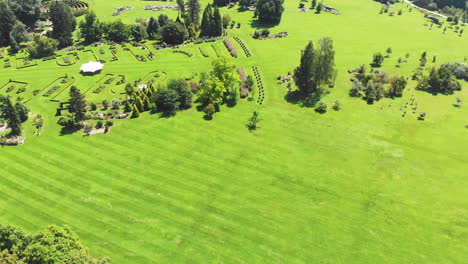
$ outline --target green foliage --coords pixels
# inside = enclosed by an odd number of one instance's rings
[[[166,26],[169,21],[169,17],[165,14],[160,14],[158,17],[158,22],[160,26],[161,27],[162,27]]]
[[[381,67],[384,60],[384,56],[379,52],[373,55],[373,60],[371,64],[372,67]]]
[[[316,112],[321,113],[325,113],[327,111],[328,105],[325,103],[321,101],[317,104],[317,107],[315,109]]]
[[[76,86],[72,86],[70,89],[69,95],[70,97],[69,102],[69,106],[68,110],[72,115],[75,122],[75,123],[79,123],[81,121],[85,120],[86,106],[87,104],[85,100],[85,97]]]
[[[162,29],[162,34],[161,32],[162,40],[166,43],[172,45],[178,45],[183,43],[188,37],[188,32],[184,25],[173,21],[169,21]]]
[[[284,11],[283,4],[283,0],[258,0],[257,6],[256,7],[256,11],[255,11],[258,18],[261,23],[276,24],[280,23],[283,11]]]
[[[213,12],[210,4],[208,4],[205,8],[203,12],[203,15],[200,28],[200,37],[209,37],[213,36],[213,31],[212,33],[213,27],[213,20],[214,22]]]
[[[371,80],[367,83],[365,91],[365,97],[366,101],[370,104],[373,104],[374,102],[379,100],[385,96],[385,91],[383,85],[380,83],[375,83]]]
[[[452,94],[456,91],[461,90],[461,85],[451,71],[446,67],[442,66],[437,69],[432,67],[429,76],[425,76],[418,82],[417,88],[421,90],[425,90],[435,94],[439,93],[444,94]]]
[[[140,113],[136,105],[133,105],[132,113],[131,117],[134,118],[138,118],[140,115]]]
[[[161,29],[161,27],[158,21],[158,20],[153,17],[152,16],[149,20],[147,27],[147,33],[150,39],[155,39],[158,34],[160,33]]]
[[[31,264],[48,263],[76,263],[101,264],[110,263],[109,259],[101,259],[90,256],[87,248],[82,245],[78,237],[68,226],[62,227],[53,225],[48,227],[33,234],[28,234],[21,229],[16,227],[0,225],[0,250],[6,250],[7,254],[3,251],[0,257],[0,263],[14,263],[18,264],[23,263]],[[5,259],[10,260],[17,260],[14,262],[5,262]]]
[[[41,4],[41,0],[8,0],[8,4],[18,20],[27,25],[32,26],[39,18],[41,11],[40,12]]]
[[[28,116],[29,110],[23,103],[19,102],[18,101],[15,105],[16,111],[17,111],[20,122],[23,123],[28,120]]]
[[[187,4],[188,6],[188,13],[187,15],[189,24],[193,24],[194,25],[198,28],[200,22],[200,18],[201,6],[199,2],[199,0],[188,0]]]
[[[141,23],[137,23],[139,24],[132,25],[131,28],[131,33],[135,41],[140,41],[144,39],[148,39],[149,35],[148,37],[147,29],[146,25],[145,25]]]
[[[423,67],[426,65],[427,59],[427,53],[428,52],[424,51],[421,56],[420,59],[420,66]]]
[[[71,9],[68,5],[61,1],[53,1],[50,5],[49,9],[50,15],[50,19],[53,25],[52,38],[59,40],[59,47],[65,47],[73,44],[73,33],[76,27],[77,22],[75,17]]]
[[[407,84],[407,79],[402,76],[397,76],[393,78],[392,78],[389,90],[388,91],[388,95],[393,98],[394,97],[400,97],[403,95],[403,91],[405,88]]]
[[[5,120],[11,130],[10,135],[14,136],[18,136],[21,135],[22,131],[21,126],[21,118],[19,114],[17,109],[13,103],[10,97],[0,95],[0,119]]]
[[[54,55],[55,51],[56,51],[59,44],[57,40],[49,38],[44,36],[40,37],[39,36],[35,36],[34,40],[30,43],[29,43],[27,47],[27,51],[32,58],[39,58],[48,57]]]
[[[203,111],[208,118],[211,119],[216,111],[216,109],[214,105],[210,103],[211,104],[207,104],[203,109]]]
[[[96,42],[101,40],[103,35],[104,29],[104,24],[101,22],[99,20],[94,12],[95,11],[87,11],[83,21],[81,21],[80,26],[79,24],[81,37],[83,37],[87,43],[91,43]]]
[[[130,29],[129,25],[124,24],[120,19],[109,23],[105,25],[105,36],[108,40],[116,42],[123,42],[127,41],[130,37]]]
[[[259,113],[258,111],[254,111],[252,115],[249,119],[247,125],[246,125],[249,131],[252,131],[257,129],[261,127],[257,124],[262,120],[259,117]]]
[[[333,110],[338,111],[340,111],[342,108],[341,104],[339,100],[336,100],[333,105],[333,107],[332,105]]]
[[[16,18],[13,12],[9,6],[4,2],[6,1],[0,1],[0,46],[6,45],[10,44],[10,33],[14,26],[16,22]]]
[[[157,111],[164,112],[168,112],[173,113],[179,110],[191,108],[192,98],[192,93],[188,84],[185,80],[181,79],[174,79],[168,81],[167,87],[162,87],[156,91],[152,99],[152,101],[157,105]]]
[[[223,33],[223,24],[221,14],[217,6],[214,9],[212,25],[212,36],[221,36]]]
[[[222,18],[222,24],[224,29],[227,29],[232,20],[231,16],[228,14],[224,14]]]
[[[334,60],[334,54],[333,41],[328,37],[318,40],[318,47],[314,49],[313,43],[310,41],[302,52],[300,64],[295,70],[294,75],[295,82],[301,92],[306,95],[316,92],[325,84],[332,84],[336,76],[336,72]]]

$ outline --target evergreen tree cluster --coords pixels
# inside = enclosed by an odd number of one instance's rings
[[[284,0],[258,0],[256,7],[255,15],[256,15],[261,23],[272,24],[278,24],[281,20],[282,14],[284,10],[283,4]]]
[[[17,2],[11,1],[7,2],[4,0],[0,0],[0,46],[4,46],[9,45],[12,52],[17,52],[20,48],[20,43],[26,41],[27,41],[26,28],[24,22],[27,22],[35,16],[26,16],[23,11],[28,10],[28,7],[21,8]]]
[[[212,37],[221,36],[223,33],[223,27],[222,18],[219,10],[217,6],[213,8],[209,3],[204,10],[201,23],[200,30],[200,37]]]

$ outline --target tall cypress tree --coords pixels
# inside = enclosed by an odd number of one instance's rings
[[[69,107],[68,109],[70,113],[74,116],[74,121],[77,122],[83,121],[85,118],[86,108],[86,104],[85,97],[76,86],[72,86],[70,90],[70,94]]]
[[[10,97],[2,96],[0,94],[0,118],[4,119],[7,122],[8,126],[11,130],[10,135],[14,136],[18,136],[22,134],[21,126],[21,122],[17,109],[12,102]]]
[[[223,32],[222,20],[220,12],[218,8],[219,7],[215,7],[213,17],[212,28],[213,26],[212,32],[212,36],[221,36]]]
[[[188,12],[188,16],[191,24],[194,24],[197,28],[199,27],[200,19],[200,15],[201,7],[199,1],[200,0],[189,0],[188,3],[188,8],[189,8]]]
[[[16,22],[16,18],[13,12],[10,8],[4,1],[0,1],[0,45],[8,45],[10,42],[10,33],[14,26]]]
[[[300,91],[306,94],[310,93],[313,90],[311,78],[312,78],[314,59],[314,49],[312,41],[310,41],[302,52],[302,54],[299,67],[295,69],[294,76],[294,80]]]
[[[200,30],[201,30],[200,35],[202,37],[208,37],[212,36],[212,30],[213,14],[212,9],[210,4],[208,4],[205,9],[203,13]]]

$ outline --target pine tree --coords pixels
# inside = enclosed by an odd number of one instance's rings
[[[212,25],[213,27],[212,32],[212,36],[222,36],[223,33],[222,18],[219,10],[218,7],[215,7],[213,17],[213,21]]]
[[[124,112],[128,113],[132,111],[132,106],[128,100],[127,100],[124,106]]]
[[[149,111],[151,108],[151,103],[148,97],[146,95],[143,101],[143,107],[144,111]]]
[[[311,3],[311,9],[314,9],[315,8],[317,4],[317,0],[312,0]]]
[[[203,37],[211,37],[212,35],[212,31],[213,25],[212,27],[213,18],[213,14],[212,9],[210,4],[208,4],[205,9],[203,13],[203,15],[201,23],[201,28],[200,36]]]
[[[296,84],[301,92],[305,94],[309,93],[313,90],[311,78],[312,78],[312,73],[313,69],[312,68],[314,64],[314,49],[312,41],[310,41],[302,52],[302,54],[299,67],[295,69],[294,75],[294,79]]]
[[[140,111],[138,112],[143,112],[144,110],[143,106],[143,102],[141,98],[142,97],[137,97],[135,102],[135,106],[136,105],[138,110]]]
[[[133,105],[132,113],[131,117],[134,118],[135,118],[139,117],[140,113],[137,107],[135,106],[137,105]]]
[[[83,37],[87,43],[92,43],[101,40],[103,33],[103,23],[101,23],[98,19],[96,15],[93,11],[88,11],[85,16],[85,18],[80,24],[80,29],[81,37]]]
[[[75,123],[85,120],[86,106],[87,105],[85,99],[85,97],[76,86],[72,86],[70,89],[70,95],[69,106],[68,111],[73,115]]]
[[[200,16],[201,6],[199,2],[199,0],[189,0],[188,3],[188,17],[190,21],[190,24],[192,24],[196,26],[198,28],[200,21]]]

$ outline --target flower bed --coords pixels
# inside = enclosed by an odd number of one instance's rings
[[[250,90],[246,85],[247,78],[244,69],[242,67],[238,67],[237,69],[241,80],[241,86],[240,93],[243,98],[247,97],[250,91]]]
[[[226,38],[225,38],[223,42],[230,52],[230,53],[233,57],[237,58],[237,51],[230,39]]]

